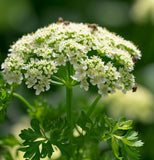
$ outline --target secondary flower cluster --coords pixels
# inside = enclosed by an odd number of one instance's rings
[[[150,23],[154,24],[154,1],[152,0],[136,0],[131,11],[131,16],[134,21],[138,23],[143,23],[152,22]]]
[[[131,72],[134,68],[134,64],[141,56],[140,51],[129,41],[127,41],[120,37],[95,24],[89,24],[75,23],[59,21],[41,29],[39,29],[34,33],[24,36],[11,46],[10,53],[5,61],[2,65],[2,68],[5,73],[7,81],[11,84],[15,82],[19,84],[24,80],[29,89],[32,87],[36,90],[36,94],[40,94],[40,93],[50,89],[50,85],[54,74],[58,74],[59,69],[65,66],[68,62],[73,66],[74,71],[71,77],[76,81],[80,82],[80,86],[87,90],[88,90],[90,82],[93,85],[97,85],[98,93],[107,98],[108,93],[114,93],[116,89],[120,89],[124,92],[131,89],[135,84],[134,76]]]
[[[117,92],[117,93],[109,97],[107,100],[103,99],[101,100],[101,104],[105,104],[104,103],[108,106],[107,109],[109,115],[117,119],[118,118],[122,116],[124,116],[128,119],[132,119],[138,121],[142,123],[152,123],[154,120],[153,113],[154,115],[154,96],[150,91],[145,88],[144,88],[141,86],[139,86],[139,88],[136,94],[134,95],[131,91],[127,92],[127,95],[122,94],[121,92]]]

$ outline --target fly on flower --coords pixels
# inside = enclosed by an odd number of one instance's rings
[[[93,29],[94,31],[97,30],[95,31],[99,30],[97,28],[97,24],[88,24],[88,27]]]

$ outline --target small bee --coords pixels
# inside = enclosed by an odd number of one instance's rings
[[[61,22],[65,22],[64,21],[62,17],[59,17],[58,20],[58,22],[63,23]]]
[[[88,27],[94,29],[92,30],[97,31],[98,30],[97,25],[98,24],[88,24]]]
[[[132,88],[132,92],[136,92],[137,90],[137,86],[135,86]]]
[[[138,62],[138,58],[137,57],[133,57],[132,60],[135,64],[136,63]]]
[[[68,21],[64,21],[64,25],[69,25],[71,23]]]

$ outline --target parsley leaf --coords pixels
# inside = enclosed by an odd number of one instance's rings
[[[128,120],[127,122],[125,118],[122,118],[118,121],[116,121],[112,119],[105,116],[105,133],[103,136],[103,140],[112,142],[111,143],[112,149],[114,154],[117,159],[122,160],[138,160],[139,157],[138,150],[139,147],[143,146],[143,142],[140,140],[138,140],[138,133],[134,131],[132,131],[132,121]]]
[[[0,72],[0,123],[3,123],[6,117],[6,116],[8,105],[9,102],[12,97],[12,93],[15,87],[15,85],[9,85],[4,78],[2,72]]]
[[[19,145],[19,143],[17,139],[11,134],[9,134],[9,135],[1,137],[0,142],[1,145],[4,146],[15,147],[13,146]]]
[[[25,152],[24,157],[25,158],[29,158],[31,160],[40,160],[40,158],[45,158],[47,155],[50,159],[53,152],[53,150],[51,142],[46,136],[43,129],[41,128],[38,120],[36,119],[32,119],[31,123],[31,127],[33,128],[30,128],[22,130],[19,136],[24,140],[23,145],[19,150]]]

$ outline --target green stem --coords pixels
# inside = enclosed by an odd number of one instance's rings
[[[64,80],[58,77],[53,75],[52,77],[54,80],[63,84],[64,82]]]
[[[20,95],[16,93],[13,93],[13,96],[19,99],[31,110],[33,110],[33,106],[23,97]]]
[[[69,122],[71,129],[72,127],[72,120],[73,108],[72,101],[73,95],[71,82],[72,80],[70,76],[71,76],[71,65],[68,61],[67,65],[67,69],[68,75],[67,76],[66,91],[66,102],[67,112],[67,116],[68,124]]]
[[[59,86],[64,86],[64,84],[53,80],[50,80],[51,84]]]
[[[67,114],[67,118],[68,122],[72,128],[72,117],[73,111],[72,98],[73,97],[72,88],[70,88],[66,87],[66,100]]]
[[[72,144],[73,132],[73,92],[72,87],[73,87],[72,85],[71,72],[72,74],[71,65],[70,63],[67,63],[67,74],[68,72],[67,76],[67,80],[65,84],[66,88],[66,101],[67,117],[67,121],[70,128],[70,144],[71,148],[70,152],[73,158],[73,148]],[[67,157],[70,159],[71,159],[71,157]]]
[[[92,114],[98,102],[101,98],[101,95],[99,95],[92,104],[89,109],[87,113],[88,116],[90,117]]]
[[[67,115],[67,119],[68,125],[70,129],[70,147],[71,145],[70,153],[71,157],[68,157],[68,160],[72,159],[70,158],[73,157],[73,148],[72,144],[73,132],[73,123],[72,118],[73,112],[72,97],[73,97],[72,88],[70,88],[66,86],[66,103]]]

